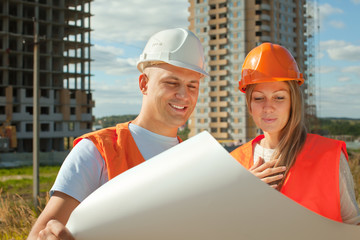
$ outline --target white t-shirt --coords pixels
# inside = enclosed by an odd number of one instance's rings
[[[352,175],[348,164],[345,156],[342,152],[340,157],[339,176],[339,186],[340,196],[341,214],[343,222],[351,224],[356,224],[360,223],[360,211],[356,201],[354,189],[354,185]],[[263,148],[260,144],[256,144],[254,151],[254,164],[259,158],[259,157],[263,158],[265,162],[270,161],[273,153],[276,150],[272,149]]]
[[[82,139],[73,149],[66,158],[63,163],[58,174],[54,184],[50,192],[50,196],[56,191],[62,192],[76,199],[81,202],[82,201],[95,190],[108,181],[108,174],[106,164],[104,160],[92,141],[88,139]],[[174,146],[179,143],[178,138],[168,137],[156,134],[136,125],[129,123],[129,129],[142,156],[147,160],[156,155]]]

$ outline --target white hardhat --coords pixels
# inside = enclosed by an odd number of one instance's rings
[[[204,75],[208,76],[208,74],[205,70],[204,57],[203,49],[201,43],[194,33],[188,30],[180,28],[175,28],[161,31],[151,36],[144,49],[137,64],[138,71],[142,72],[146,66],[162,62],[168,63],[168,64],[198,72]]]

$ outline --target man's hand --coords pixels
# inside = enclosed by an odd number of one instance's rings
[[[47,224],[45,229],[44,229],[40,231],[38,236],[38,240],[53,239],[70,240],[74,240],[74,238],[71,234],[69,230],[60,222],[56,220],[50,220]]]
[[[287,168],[283,166],[281,167],[272,167],[276,164],[276,160],[273,160],[268,162],[264,162],[264,160],[260,157],[259,156],[259,160],[248,170],[264,182],[268,184],[273,188],[277,188],[278,185],[275,182],[282,179],[284,177],[283,173],[286,169]]]
[[[50,199],[45,208],[38,218],[33,227],[27,239],[27,240],[46,239],[68,239],[73,240],[74,238],[70,233],[68,229],[64,228],[72,212],[80,203],[79,201],[64,193],[56,191]]]

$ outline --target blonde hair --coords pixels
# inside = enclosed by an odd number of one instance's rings
[[[272,159],[277,159],[277,162],[274,167],[279,166],[286,166],[286,171],[285,171],[283,179],[277,183],[278,185],[278,190],[280,190],[287,175],[290,169],[294,164],[296,160],[297,156],[301,150],[304,144],[306,139],[307,131],[305,126],[304,113],[303,96],[297,81],[285,81],[289,84],[291,106],[290,111],[288,122],[285,126],[281,131],[279,135],[279,142],[275,149]],[[256,84],[252,84],[247,86],[246,93],[246,100],[249,111],[251,106],[251,96]]]
[[[141,64],[142,70],[143,73],[146,68],[162,64],[166,63],[167,62],[159,61],[149,61],[141,63],[142,65]]]

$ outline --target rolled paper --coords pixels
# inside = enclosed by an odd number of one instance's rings
[[[117,239],[146,240],[180,240],[188,239],[205,240],[234,239],[261,240],[266,239],[291,240],[317,239],[336,240],[341,239],[358,240],[360,236],[360,227],[339,223],[323,217],[305,208],[273,189],[253,175],[238,163],[208,132],[205,131],[129,170],[112,179],[88,196],[72,213],[66,226],[77,240],[113,240]]]

